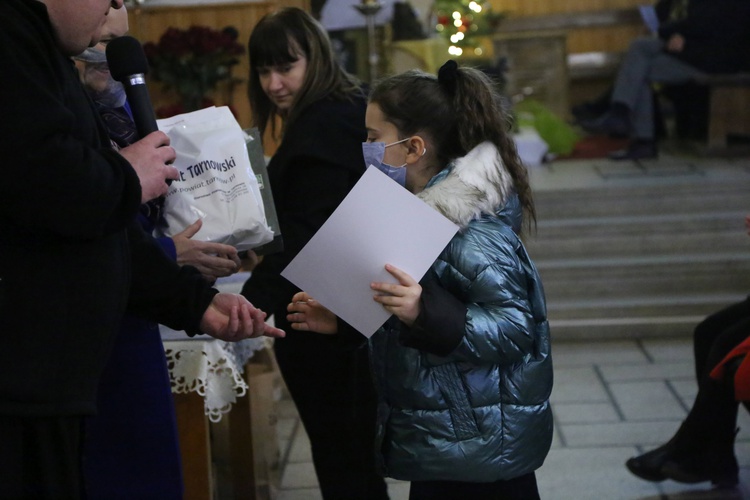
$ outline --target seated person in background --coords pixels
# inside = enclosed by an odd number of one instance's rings
[[[677,84],[686,83],[703,73],[725,73],[750,70],[750,32],[747,28],[750,23],[750,0],[683,0],[679,2],[672,0],[671,13],[667,21],[659,26],[659,38],[639,38],[632,43],[618,72],[612,94],[609,110],[599,118],[580,122],[583,128],[592,133],[606,133],[631,137],[632,141],[627,149],[612,153],[609,158],[617,160],[655,158],[658,154],[655,137],[654,112],[651,83]]]
[[[709,316],[696,327],[694,333],[694,353],[696,377],[699,388],[696,398],[690,411],[677,432],[667,443],[651,451],[628,460],[625,465],[636,476],[649,481],[660,481],[668,479],[686,483],[709,481],[720,487],[731,487],[738,483],[738,465],[734,452],[734,445],[739,398],[747,402],[750,391],[750,380],[739,378],[736,383],[731,373],[735,370],[738,362],[750,363],[745,357],[750,348],[746,341],[750,335],[750,296],[744,300]],[[746,226],[750,235],[750,215],[746,219]]]
[[[602,94],[591,100],[583,102],[572,107],[571,112],[576,122],[579,123],[598,118],[609,110],[612,97],[613,88],[610,85]],[[654,6],[654,12],[658,23],[661,24],[684,17],[684,10],[676,7],[684,5],[684,0],[658,0]],[[659,35],[652,30],[652,26],[647,24],[644,17],[643,36]]]
[[[126,314],[122,322],[98,388],[96,416],[86,419],[86,439],[84,445],[84,480],[87,497],[93,499],[133,499],[138,498],[181,499],[183,495],[182,471],[173,400],[165,355],[157,323]],[[82,80],[106,126],[110,138],[117,147],[126,147],[139,138],[131,117],[123,86],[110,76],[105,54],[106,44],[112,39],[125,34],[128,29],[127,11],[123,8],[110,10],[103,27],[100,43],[74,58]],[[179,235],[157,239],[161,248],[180,264],[189,264],[199,269],[209,283],[237,271],[239,263],[236,250],[232,246],[191,240],[191,236],[200,229],[200,220]],[[163,198],[158,198],[142,205],[137,219],[146,232],[151,233],[159,216]]]

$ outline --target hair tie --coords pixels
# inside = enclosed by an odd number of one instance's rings
[[[459,76],[457,63],[453,60],[449,60],[442,65],[438,72],[438,83],[442,86],[452,95],[456,92],[458,76]]]

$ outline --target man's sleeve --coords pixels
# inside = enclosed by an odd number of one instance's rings
[[[45,42],[27,25],[18,26],[7,19],[0,22],[0,59],[3,69],[0,73],[0,171],[2,177],[0,184],[0,217],[19,227],[31,227],[39,235],[73,240],[93,239],[122,230],[137,213],[141,195],[138,177],[128,162],[116,152],[109,150],[109,142],[98,149],[91,145],[101,142],[96,115],[78,81],[74,66],[58,53],[50,53],[50,44]]]
[[[200,334],[199,324],[205,311],[218,291],[210,286],[198,271],[191,266],[179,266],[167,256],[154,238],[144,232],[140,225],[134,222],[128,229],[128,233],[132,257],[132,277],[128,308],[130,312],[164,324],[176,330],[185,330],[190,334]]]

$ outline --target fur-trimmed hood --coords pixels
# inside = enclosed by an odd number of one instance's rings
[[[483,142],[470,151],[466,156],[458,159],[432,179],[418,197],[463,229],[470,221],[478,218],[483,214],[495,214],[503,208],[514,191],[512,177],[505,167],[496,146],[490,142]]]

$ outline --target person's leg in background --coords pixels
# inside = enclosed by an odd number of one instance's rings
[[[663,49],[663,43],[660,39],[652,38],[638,38],[631,43],[617,73],[613,88],[609,110],[597,119],[582,122],[581,126],[586,130],[592,133],[605,133],[620,136],[629,136],[632,131],[630,117],[630,112],[638,100],[643,98],[644,87],[650,92],[647,79],[652,61]]]
[[[359,348],[343,346],[335,336],[289,332],[287,338],[274,342],[277,362],[310,440],[314,464],[322,495],[325,500],[346,500],[350,499],[377,500],[388,499],[385,479],[376,470],[374,449],[376,396],[371,377],[366,345]]]
[[[650,481],[660,481],[668,478],[687,483],[709,481],[721,486],[734,486],[738,480],[738,467],[734,452],[738,403],[735,399],[732,385],[711,379],[708,374],[732,349],[746,339],[750,331],[750,317],[736,322],[723,330],[701,356],[704,360],[705,369],[700,369],[699,391],[688,415],[673,438],[663,445],[649,452],[628,460],[625,465],[634,475]]]
[[[657,156],[657,147],[655,134],[654,115],[653,83],[676,84],[689,82],[700,73],[697,69],[664,52],[659,52],[650,56],[648,68],[644,79],[639,86],[640,90],[633,100],[632,89],[620,89],[619,94],[617,86],[612,98],[614,103],[621,103],[629,108],[629,118],[632,125],[632,141],[628,149],[620,153],[613,153],[609,158],[616,159],[629,159],[652,158]]]
[[[657,147],[655,138],[653,91],[650,85],[655,82],[671,84],[688,82],[701,72],[696,69],[663,51],[664,43],[660,39],[650,38],[640,38],[632,42],[617,75],[612,96],[612,103],[610,111],[598,119],[589,122],[581,123],[584,129],[593,133],[607,133],[615,135],[629,135],[632,140],[628,149],[611,153],[610,158],[617,160],[653,158],[657,156]]]
[[[698,383],[705,378],[713,367],[708,365],[708,360],[711,349],[717,337],[728,328],[741,322],[750,319],[750,298],[747,298],[743,301],[729,306],[717,312],[710,315],[697,325],[694,331],[693,340],[696,380]]]
[[[738,482],[738,465],[734,452],[734,442],[736,434],[736,423],[739,404],[735,398],[734,386],[731,382],[714,380],[709,375],[710,370],[721,362],[725,356],[750,335],[750,317],[735,323],[727,328],[716,338],[706,357],[707,370],[699,381],[699,392],[693,405],[679,432],[683,437],[677,440],[677,448],[661,468],[666,477],[681,482],[689,483],[709,481],[719,486],[735,486]]]

